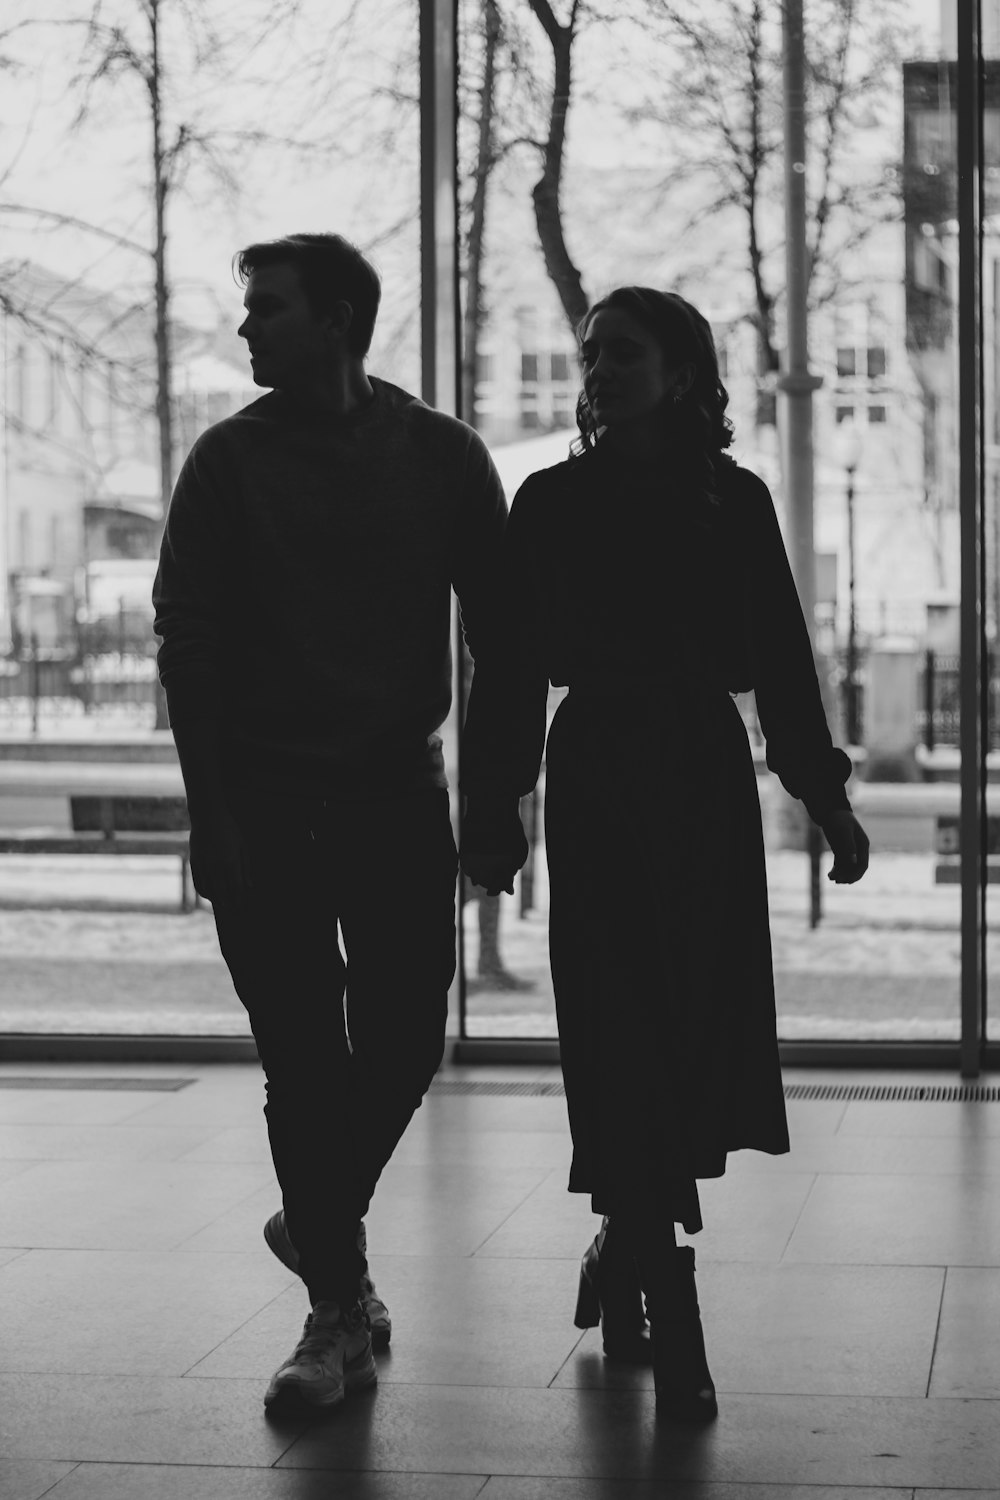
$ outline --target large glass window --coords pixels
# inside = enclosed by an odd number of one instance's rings
[[[420,349],[418,6],[415,0],[250,0],[236,7],[222,0],[109,0],[101,5],[9,0],[0,25],[0,231],[0,388],[3,410],[0,498],[0,832],[9,850],[31,835],[39,852],[0,854],[0,1032],[249,1034],[218,949],[209,908],[181,912],[181,855],[92,856],[54,851],[101,822],[94,799],[134,797],[132,824],[168,829],[183,788],[155,679],[150,587],[170,482],[198,432],[258,397],[238,329],[243,292],[230,271],[234,251],[252,241],[304,230],[340,231],[371,255],[383,275],[383,301],[371,355],[372,372],[419,393]],[[447,741],[454,783],[455,733]]]
[[[870,875],[851,889],[816,880],[801,816],[768,771],[752,698],[740,702],[753,749],[764,816],[780,1036],[787,1041],[944,1041],[959,1036],[960,906],[958,878],[960,530],[958,478],[956,8],[925,4],[895,16],[806,3],[809,104],[810,365],[823,382],[813,398],[814,541],[817,558],[816,645],[831,728],[855,761],[850,793],[874,846]],[[465,324],[510,369],[508,402],[482,411],[482,426],[512,496],[524,474],[565,457],[567,441],[543,381],[530,408],[516,402],[518,361],[544,346],[570,360],[579,311],[612,285],[638,281],[677,289],[704,309],[725,352],[737,458],[769,483],[786,535],[799,522],[782,463],[783,409],[774,392],[785,349],[780,13],[708,3],[691,8],[677,25],[664,6],[573,27],[558,7],[559,42],[535,5],[496,7],[470,0],[462,9],[461,57],[469,95],[464,127],[464,172],[478,184],[476,234],[464,240],[480,300]],[[465,902],[468,1036],[556,1035],[545,951],[546,892],[542,824],[544,769],[536,796],[523,811],[534,853],[514,895],[484,915],[484,902]],[[557,214],[546,196],[553,134],[568,109]],[[998,537],[994,432],[988,471],[991,537]],[[992,79],[1000,61],[987,60],[986,138],[996,139]],[[568,99],[553,81],[570,53],[573,87]],[[987,221],[998,172],[988,150]],[[988,966],[1000,971],[998,939],[989,936]],[[990,333],[985,354],[995,381],[996,357]],[[627,712],[611,732],[628,735]]]
[[[235,334],[241,296],[229,270],[235,247],[293,229],[341,229],[372,254],[385,278],[371,369],[413,390],[420,387],[418,0],[251,0],[236,11],[221,0],[49,4],[10,0],[0,32],[5,88],[0,110],[0,306],[0,838],[49,840],[48,852],[0,853],[0,1031],[247,1033],[204,907],[182,914],[180,855],[97,858],[55,852],[50,841],[101,822],[99,799],[126,790],[162,806],[181,786],[153,670],[149,590],[168,481],[199,431],[256,396]],[[814,397],[816,642],[832,728],[856,761],[851,795],[873,839],[873,870],[858,888],[816,887],[802,827],[767,768],[751,697],[741,701],[764,810],[780,1032],[785,1039],[942,1040],[958,1036],[960,692],[956,0],[879,13],[808,0],[811,366],[823,382]],[[526,474],[565,458],[575,422],[578,317],[591,300],[622,281],[674,287],[702,307],[715,328],[740,460],[767,480],[787,532],[799,519],[783,478],[780,374],[785,348],[780,7],[621,5],[600,15],[551,0],[459,0],[458,183],[463,307],[462,416],[482,431],[512,498]],[[548,959],[543,767],[537,791],[522,809],[533,852],[513,895],[492,903],[466,889],[462,919],[469,1037],[555,1037]],[[985,614],[993,775],[1000,757],[1000,552],[996,196],[1000,172],[999,54],[992,42],[984,73]],[[987,971],[997,965],[995,883],[988,888]],[[450,780],[456,786],[457,732],[453,717],[444,735]],[[1000,36],[1000,3],[988,0],[984,35]],[[152,101],[158,101],[161,156],[153,160]],[[130,41],[108,67],[112,28]]]

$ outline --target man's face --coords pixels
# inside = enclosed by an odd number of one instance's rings
[[[247,315],[237,331],[247,341],[255,384],[281,389],[313,384],[328,374],[331,350],[330,336],[331,319],[329,314],[318,315],[312,310],[302,288],[297,270],[291,263],[278,263],[251,271],[244,300]]]

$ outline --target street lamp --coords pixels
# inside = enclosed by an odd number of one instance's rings
[[[864,457],[864,434],[853,418],[841,423],[838,430],[837,455],[846,475],[847,546],[848,552],[848,626],[844,691],[845,726],[848,744],[858,745],[860,740],[857,681],[858,665],[856,601],[856,561],[854,504],[855,494],[855,477]]]

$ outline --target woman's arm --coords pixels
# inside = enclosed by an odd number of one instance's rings
[[[767,766],[776,774],[789,794],[803,801],[812,819],[823,827],[830,813],[851,810],[844,785],[853,770],[847,753],[833,745],[820,692],[812,646],[770,494],[764,484],[754,476],[747,476],[746,494],[736,501],[747,509],[744,516],[749,567],[749,620],[751,664],[758,716],[766,743]]]

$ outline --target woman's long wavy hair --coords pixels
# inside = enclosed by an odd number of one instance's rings
[[[576,330],[581,345],[589,322],[600,309],[615,308],[629,315],[659,341],[666,362],[672,367],[691,362],[695,371],[693,383],[680,401],[665,400],[660,411],[664,434],[668,439],[671,471],[689,478],[696,492],[710,505],[717,505],[716,484],[718,465],[733,462],[725,452],[733,440],[733,423],[724,415],[730,399],[720,377],[716,348],[709,323],[695,307],[678,294],[640,286],[625,286],[614,289],[590,308]],[[575,409],[579,435],[572,446],[573,456],[582,459],[596,447],[598,426],[582,389]]]

